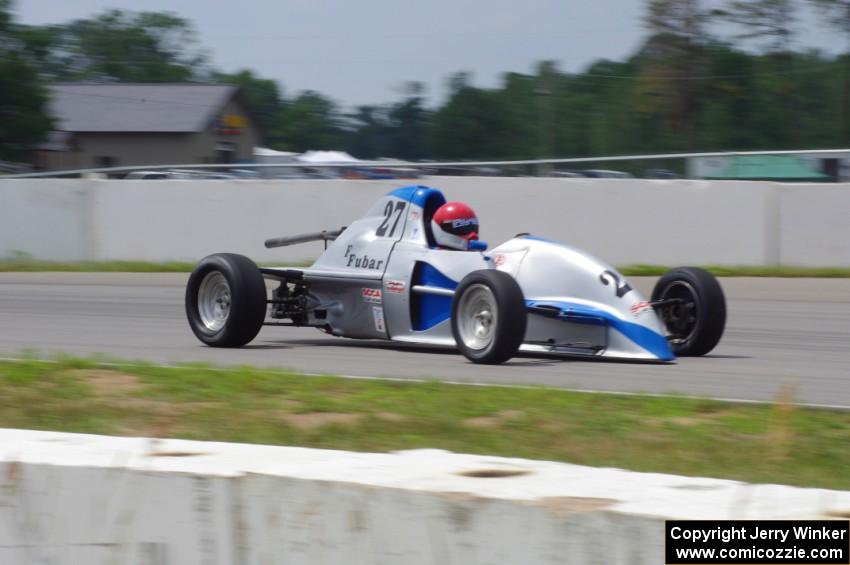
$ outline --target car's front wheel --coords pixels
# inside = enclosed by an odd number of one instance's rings
[[[266,314],[267,294],[263,276],[255,263],[242,255],[222,253],[208,256],[201,260],[191,274],[187,286],[185,298],[186,313],[191,329],[201,342],[214,347],[241,347],[254,339],[262,327]]]
[[[726,302],[722,288],[715,277],[703,269],[692,267],[678,267],[663,274],[656,283],[652,295],[652,300],[659,316],[666,327],[671,350],[678,356],[699,356],[708,353],[717,345],[724,331],[726,318]]]
[[[454,338],[461,353],[474,363],[489,364],[498,364],[510,359],[520,347],[525,335],[527,316],[523,294],[516,280],[506,273],[494,270],[482,270],[472,272],[463,279],[457,288],[453,297],[451,324]]]

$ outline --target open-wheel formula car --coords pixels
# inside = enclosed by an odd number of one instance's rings
[[[422,186],[409,186],[389,192],[347,228],[265,241],[267,248],[323,239],[328,247],[309,269],[259,267],[246,256],[216,253],[201,260],[190,276],[184,301],[192,332],[206,345],[237,348],[250,342],[264,325],[316,327],[336,336],[455,347],[474,363],[502,363],[519,352],[670,362],[679,356],[707,354],[718,343],[725,327],[726,307],[723,292],[715,277],[698,268],[684,267],[670,270],[658,279],[650,300],[644,299],[615,268],[575,248],[523,233],[487,252],[485,242],[472,241],[468,252],[437,247],[430,218],[446,200],[439,190]],[[267,291],[266,279],[276,288]]]

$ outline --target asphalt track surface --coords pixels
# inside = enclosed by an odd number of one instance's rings
[[[720,280],[727,296],[729,314],[726,332],[719,346],[708,357],[679,359],[674,365],[520,357],[500,366],[476,366],[454,351],[327,336],[312,328],[264,328],[252,344],[242,349],[217,349],[204,346],[192,335],[184,316],[183,297],[186,274],[65,273],[0,273],[0,357],[13,358],[30,349],[45,357],[58,352],[82,356],[99,353],[113,358],[171,364],[191,362],[282,368],[314,373],[410,379],[436,379],[453,382],[510,385],[545,385],[572,389],[619,392],[675,393],[728,399],[772,401],[781,389],[792,389],[797,403],[850,408],[850,279],[779,279],[729,278]],[[638,277],[629,279],[644,295],[649,295],[654,279]]]

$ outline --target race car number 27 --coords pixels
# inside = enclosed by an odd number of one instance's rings
[[[406,205],[406,203],[402,201],[396,201],[395,204],[391,201],[386,204],[384,211],[384,217],[375,234],[380,237],[392,237],[395,231]],[[395,218],[390,229],[390,222],[395,214]],[[386,232],[389,228],[389,233]]]

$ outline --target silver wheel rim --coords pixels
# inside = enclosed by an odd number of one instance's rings
[[[457,312],[458,317],[457,324],[459,336],[464,345],[470,349],[479,351],[488,348],[492,343],[495,336],[495,331],[498,321],[498,309],[492,290],[483,284],[474,284],[467,288],[461,297]]]
[[[198,291],[198,311],[202,322],[207,329],[214,332],[219,331],[226,324],[231,308],[231,291],[227,280],[220,271],[212,271],[203,278]]]

